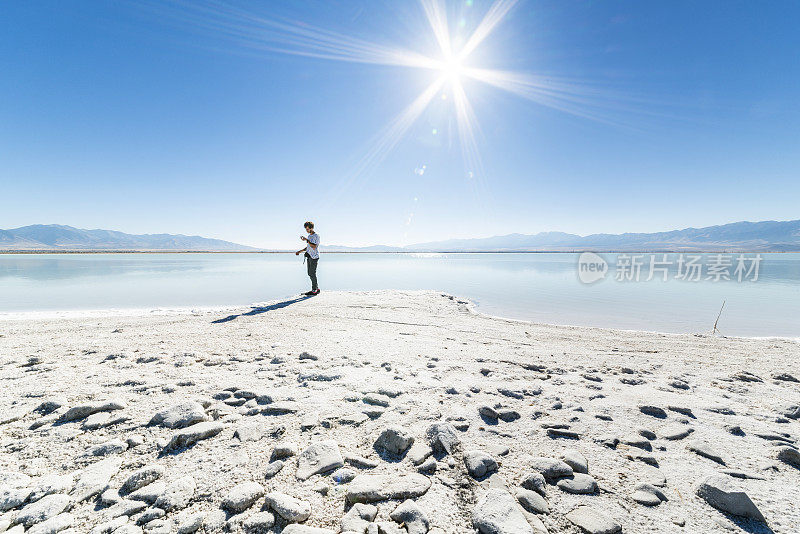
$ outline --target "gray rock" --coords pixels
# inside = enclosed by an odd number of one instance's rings
[[[48,415],[57,410],[66,404],[66,398],[62,397],[51,397],[39,404],[33,411],[41,415]]]
[[[73,407],[59,417],[58,422],[69,422],[83,419],[97,412],[105,412],[123,409],[127,407],[126,403],[117,399],[112,400],[92,402],[86,404]]]
[[[297,413],[299,410],[297,403],[289,401],[281,401],[268,404],[261,409],[263,415],[270,415],[277,416]]]
[[[392,454],[397,455],[404,453],[414,443],[414,438],[410,431],[403,427],[395,425],[384,429],[376,441],[374,446],[378,449],[382,449]]]
[[[499,419],[507,423],[515,421],[521,418],[521,416],[519,412],[515,410],[511,409],[502,409],[497,412]]]
[[[128,449],[128,444],[120,439],[112,439],[96,446],[91,449],[91,454],[95,456],[107,456],[124,452]]]
[[[202,512],[196,512],[182,515],[177,518],[177,534],[192,534],[200,530],[203,525],[204,515]]]
[[[575,449],[566,449],[562,455],[562,460],[572,468],[573,472],[587,474],[588,472],[588,462],[584,455],[579,451]]]
[[[75,521],[75,519],[73,515],[69,513],[61,513],[35,525],[26,531],[26,534],[55,534],[63,531],[71,527]]]
[[[56,516],[68,510],[72,504],[72,500],[69,496],[61,494],[52,494],[44,497],[38,501],[27,505],[20,510],[16,517],[16,522],[22,524],[28,528],[35,524],[40,523]]]
[[[358,473],[353,469],[348,467],[344,467],[338,469],[331,473],[330,478],[334,480],[338,484],[343,484],[348,483],[356,477]]]
[[[490,473],[497,471],[498,465],[495,459],[487,453],[482,451],[469,451],[464,453],[464,459],[465,465],[470,475],[474,478],[481,478]]]
[[[145,510],[136,518],[136,523],[140,525],[144,525],[149,523],[154,520],[163,518],[166,515],[163,509],[153,507]]]
[[[213,437],[220,433],[224,429],[224,425],[220,423],[207,421],[209,422],[201,422],[177,431],[166,446],[165,450],[170,451],[185,448],[195,444],[199,441]]]
[[[654,417],[663,419],[667,417],[666,411],[662,408],[656,406],[648,405],[640,405],[639,410],[644,414]]]
[[[271,462],[266,466],[265,471],[265,478],[269,479],[275,476],[284,466],[284,462],[281,460],[276,460]]]
[[[377,514],[377,507],[373,505],[360,503],[356,503],[351,508],[343,517],[341,523],[341,528],[342,532],[357,532],[362,533],[366,531],[368,524],[374,520]]]
[[[585,532],[589,534],[615,534],[622,531],[622,526],[612,519],[588,506],[579,506],[566,514],[566,519],[580,528]]]
[[[275,522],[275,518],[273,514],[267,511],[261,511],[256,513],[255,513],[244,519],[242,526],[246,532],[265,532],[272,528]],[[286,528],[281,532],[287,532]]]
[[[522,480],[520,484],[523,488],[534,491],[541,495],[542,497],[546,497],[546,480],[542,474],[537,471],[529,474]]]
[[[128,436],[125,440],[129,447],[130,448],[134,448],[142,445],[145,441],[143,436],[136,434]]]
[[[387,474],[362,474],[357,476],[349,485],[347,492],[347,500],[352,503],[362,502],[373,502],[390,499],[404,499],[417,497],[426,493],[432,482],[424,475],[414,473],[405,475]]]
[[[55,493],[68,493],[74,488],[75,478],[73,474],[60,475],[56,474],[49,474],[35,481],[29,499],[32,502],[36,501],[47,495]]]
[[[396,507],[390,514],[390,518],[396,522],[405,525],[408,534],[426,534],[429,529],[429,521],[426,515],[417,505],[413,500],[406,500]]]
[[[779,412],[783,416],[793,420],[800,419],[800,404],[786,404],[780,408]]]
[[[652,451],[652,445],[649,440],[637,434],[629,434],[620,438],[620,443],[633,447],[636,447],[646,451]]]
[[[562,478],[557,482],[557,486],[563,491],[574,494],[588,494],[595,493],[598,488],[597,484],[594,478],[587,474],[578,473],[574,473],[574,476]]]
[[[76,501],[79,502],[99,494],[106,490],[112,477],[117,473],[123,461],[116,457],[111,457],[103,460],[87,467],[78,475],[78,479],[72,494]]]
[[[222,507],[234,513],[239,513],[245,511],[255,503],[265,492],[264,488],[259,484],[255,482],[246,482],[237,485],[231,489],[222,501]]]
[[[165,469],[163,466],[155,464],[151,464],[143,467],[134,472],[125,480],[120,489],[120,493],[124,495],[135,491],[159,479],[164,475]]]
[[[521,508],[510,494],[505,489],[493,488],[488,490],[486,494],[476,505],[473,511],[473,526],[482,534],[533,534],[534,530],[528,522]]]
[[[154,504],[156,507],[161,508],[167,512],[180,509],[185,508],[194,495],[196,488],[196,484],[194,480],[191,476],[185,476],[169,483],[168,482],[165,492],[157,498]]]
[[[326,473],[343,466],[344,462],[337,443],[332,440],[313,442],[298,456],[298,465],[296,473],[296,477],[301,480],[305,480],[316,474]]]
[[[205,516],[203,522],[203,530],[205,534],[221,532],[225,526],[227,517],[225,512],[220,509],[209,511]],[[271,525],[265,528],[271,528]],[[268,512],[265,512],[272,516]]]
[[[234,432],[234,436],[243,442],[248,441],[260,441],[266,434],[266,430],[263,425],[256,422],[246,422],[237,426]]]
[[[273,448],[271,455],[271,459],[282,459],[292,457],[297,455],[299,451],[299,447],[296,443],[287,441],[283,441],[276,444]]]
[[[688,407],[675,405],[669,405],[668,410],[693,418],[695,417],[692,410]]]
[[[534,471],[538,472],[549,482],[553,482],[557,479],[573,475],[573,470],[569,465],[562,461],[554,458],[540,457],[531,459],[530,466]]]
[[[800,451],[790,446],[783,446],[775,449],[775,457],[779,460],[800,469]]]
[[[685,438],[689,436],[694,430],[694,428],[688,425],[684,425],[676,424],[677,425],[672,425],[665,428],[661,431],[661,437],[668,440],[680,440]]]
[[[31,488],[4,488],[0,490],[0,512],[8,511],[23,505],[31,494],[32,490]]]
[[[713,507],[731,514],[755,519],[761,521],[765,521],[764,517],[750,498],[736,483],[734,479],[726,475],[711,475],[698,484],[695,493]]]
[[[420,465],[433,454],[432,448],[426,443],[417,439],[411,447],[407,454],[407,456],[416,467]]]
[[[311,514],[311,505],[307,502],[280,492],[271,492],[266,494],[265,499],[267,505],[282,518],[290,523],[296,523],[305,521]]]
[[[438,464],[434,458],[429,458],[417,467],[418,472],[428,474],[432,474],[436,471]]]
[[[119,491],[113,488],[108,488],[100,495],[99,499],[100,503],[106,506],[111,506],[120,502],[122,498],[119,493]]]
[[[772,375],[773,379],[781,381],[794,382],[800,382],[797,378],[792,375],[788,373],[782,372],[777,372]]]
[[[157,498],[165,492],[167,487],[166,483],[162,481],[155,481],[138,489],[126,495],[126,498],[132,500],[145,502],[151,504],[155,502]]]
[[[552,427],[554,428],[548,428],[547,431],[548,436],[552,438],[560,438],[573,439],[575,440],[580,439],[580,433],[576,431],[567,429],[558,428]]]
[[[376,460],[371,459],[356,455],[350,454],[344,454],[344,461],[348,464],[358,468],[365,469],[371,469],[377,467],[380,463]],[[413,445],[411,450],[413,451]]]
[[[657,437],[655,433],[651,430],[647,428],[641,428],[637,430],[638,434],[642,436],[649,440],[653,440]]]
[[[478,413],[483,417],[490,420],[495,421],[499,419],[499,413],[492,406],[484,405],[478,408]]]
[[[659,489],[653,485],[644,483],[636,486],[631,497],[635,502],[648,506],[656,506],[668,500],[665,494]]]
[[[189,401],[165,409],[155,414],[151,419],[149,425],[158,425],[173,429],[184,428],[202,422],[207,421],[208,417],[202,405],[194,401]]]
[[[526,489],[521,489],[516,492],[515,497],[525,510],[532,513],[541,514],[549,514],[549,507],[543,496],[535,491]]]
[[[94,430],[115,425],[128,420],[128,416],[121,414],[115,415],[110,412],[99,412],[89,416],[89,417],[85,419],[81,427],[86,430]]]
[[[708,443],[700,440],[692,440],[687,445],[687,449],[701,456],[716,462],[722,465],[726,465],[724,460],[714,451]]]
[[[131,516],[142,511],[147,508],[147,504],[144,502],[126,499],[124,499],[114,505],[106,511],[107,517],[115,518],[125,516]]]
[[[362,399],[364,403],[375,406],[388,407],[390,404],[390,397],[377,393],[368,393]]]
[[[426,437],[430,446],[434,452],[444,454],[451,454],[453,450],[459,447],[461,442],[456,430],[451,423],[443,422],[438,422],[429,426],[426,432]]]

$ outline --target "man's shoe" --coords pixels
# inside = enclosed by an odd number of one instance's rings
[[[316,290],[311,291],[310,294],[313,295],[318,295],[320,293],[320,289],[316,289]]]

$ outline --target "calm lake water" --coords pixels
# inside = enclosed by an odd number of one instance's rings
[[[648,253],[631,260],[631,255],[601,254],[608,265],[607,276],[589,285],[580,281],[578,271],[579,254],[327,254],[323,254],[318,273],[322,290],[434,289],[470,298],[477,303],[479,311],[501,316],[539,322],[683,333],[709,333],[725,300],[718,328],[724,335],[800,337],[800,254],[763,254],[759,263],[757,280],[751,268],[756,256],[746,255],[741,281],[737,281],[738,254],[723,257],[730,280],[715,281],[713,266],[721,264],[716,255],[703,255],[693,261],[703,267],[699,281],[676,279],[690,257],[655,255],[654,277],[648,282],[651,258]],[[13,312],[246,305],[291,296],[309,288],[302,259],[291,254],[0,254],[0,316]],[[630,265],[642,265],[638,282]]]

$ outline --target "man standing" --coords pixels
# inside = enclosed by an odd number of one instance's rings
[[[318,247],[320,242],[320,236],[314,232],[314,222],[308,221],[304,223],[305,230],[308,234],[308,237],[302,236],[301,239],[307,243],[306,247],[296,252],[296,256],[305,251],[304,257],[307,264],[307,272],[312,284],[312,289],[304,295],[316,295],[320,293],[318,286],[316,274],[317,265],[319,260],[319,251]]]

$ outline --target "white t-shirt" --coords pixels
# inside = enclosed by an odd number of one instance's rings
[[[307,236],[307,242],[306,253],[313,259],[319,258],[319,252],[318,248],[320,241],[319,234],[315,233]],[[317,248],[310,246],[311,242],[318,247]]]

